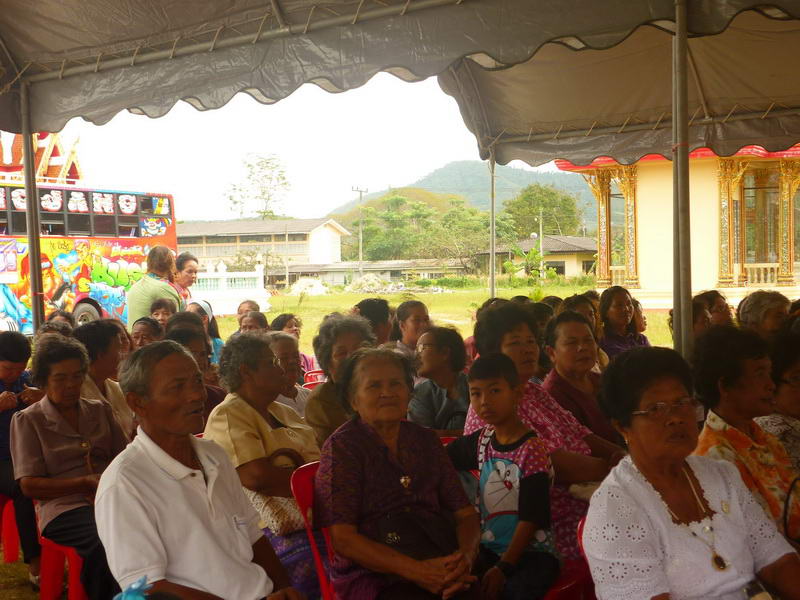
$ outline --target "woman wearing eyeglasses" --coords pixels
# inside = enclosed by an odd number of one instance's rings
[[[677,352],[664,348],[636,348],[619,355],[603,375],[600,406],[626,440],[630,454],[613,469],[592,498],[583,533],[583,543],[599,600],[741,600],[752,598],[762,582],[775,590],[783,600],[800,598],[800,559],[747,489],[735,467],[729,462],[691,455],[698,438],[690,368]]]
[[[776,386],[774,414],[755,418],[756,423],[766,431],[777,437],[789,455],[796,473],[800,474],[800,334],[785,334],[776,340],[771,350],[772,376]],[[796,493],[800,493],[800,489],[796,487]]]
[[[709,411],[695,453],[719,460],[729,461],[736,465],[744,482],[759,503],[789,540],[800,540],[800,494],[794,494],[787,503],[791,482],[798,476],[786,451],[778,439],[761,428],[753,419],[771,414],[775,409],[775,387],[767,342],[755,331],[730,327],[714,327],[697,340],[693,358],[694,375],[699,397]]]

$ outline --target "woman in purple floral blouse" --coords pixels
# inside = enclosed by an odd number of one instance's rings
[[[457,474],[435,432],[405,420],[413,384],[413,373],[407,359],[388,349],[362,349],[353,354],[341,368],[338,378],[343,402],[348,402],[356,414],[327,439],[322,449],[321,462],[316,478],[316,514],[318,525],[329,527],[336,556],[332,564],[332,581],[338,597],[368,600],[454,598],[471,597],[477,591],[471,571],[478,549],[480,530],[478,515],[464,493]]]

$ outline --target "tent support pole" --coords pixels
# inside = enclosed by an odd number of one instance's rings
[[[490,182],[490,240],[489,263],[489,294],[490,298],[496,297],[496,180],[495,173],[496,163],[493,149],[489,160]]]
[[[688,114],[688,45],[687,22],[687,0],[675,0],[675,18],[676,28],[673,44],[673,211],[674,218],[673,239],[674,278],[673,285],[673,329],[676,349],[687,359],[691,354],[693,343],[692,331],[691,278],[690,193],[689,189]]]
[[[28,250],[29,278],[31,290],[30,294],[34,331],[36,331],[44,321],[43,288],[41,267],[39,202],[35,176],[35,164],[33,142],[33,133],[31,129],[29,85],[26,81],[21,83],[20,92],[21,125],[23,142],[24,179],[26,199],[26,219]]]

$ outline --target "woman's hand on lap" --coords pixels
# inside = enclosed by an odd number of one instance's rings
[[[0,393],[0,411],[10,410],[16,408],[17,404],[17,396],[13,393],[9,391],[4,392]]]

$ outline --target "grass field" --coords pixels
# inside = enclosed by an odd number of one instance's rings
[[[312,340],[324,316],[334,311],[347,312],[360,300],[374,295],[363,293],[338,293],[324,296],[276,296],[271,299],[272,308],[267,315],[270,321],[279,314],[287,312],[299,315],[304,323],[301,338],[301,351],[313,355]],[[382,295],[393,307],[406,300],[415,299],[423,301],[428,307],[432,319],[437,323],[456,327],[464,337],[471,335],[474,324],[473,315],[478,306],[489,297],[486,289],[458,290],[449,293],[392,294]],[[667,324],[667,311],[646,311],[649,326],[645,333],[653,345],[672,346],[672,341]],[[586,290],[562,286],[544,287],[540,296],[553,295],[564,297]],[[234,317],[223,317],[218,320],[221,335],[224,340],[239,327]],[[535,293],[534,288],[500,288],[497,296],[508,297]]]

